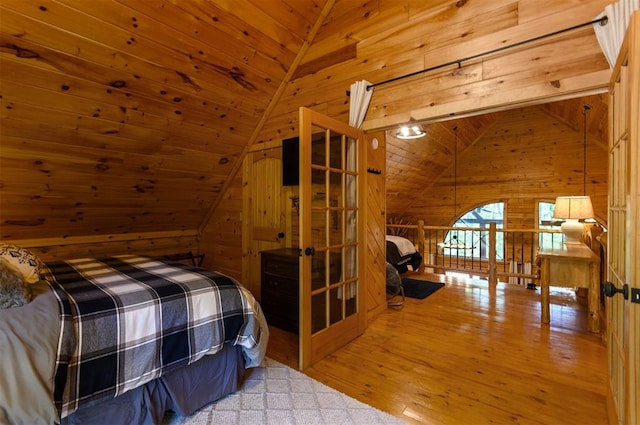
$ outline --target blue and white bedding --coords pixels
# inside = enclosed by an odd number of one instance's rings
[[[52,392],[58,418],[64,418],[83,405],[90,405],[102,399],[113,398],[153,380],[168,372],[193,363],[205,355],[217,353],[227,343],[242,346],[246,367],[259,366],[264,356],[268,339],[268,329],[260,307],[249,291],[229,277],[215,272],[174,262],[165,262],[145,257],[126,255],[100,259],[85,258],[47,264],[44,273],[59,308],[53,317],[60,334],[56,334],[55,367],[50,376],[41,370],[40,382],[52,381]],[[23,338],[25,343],[29,344],[29,338]],[[5,330],[0,328],[0,338]],[[11,314],[19,314],[17,308]]]

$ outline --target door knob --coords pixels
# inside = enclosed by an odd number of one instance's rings
[[[315,248],[311,247],[307,247],[306,249],[305,247],[305,255],[307,256],[311,256],[315,255]]]
[[[604,294],[608,297],[612,297],[616,294],[618,293],[622,293],[625,300],[628,299],[629,295],[629,288],[628,284],[624,284],[622,288],[623,289],[619,289],[611,282],[606,282],[604,286]]]

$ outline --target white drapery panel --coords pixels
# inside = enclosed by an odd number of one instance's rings
[[[595,19],[600,19],[607,15],[608,21],[606,25],[594,24],[594,30],[601,48],[611,68],[615,66],[617,59],[631,16],[635,11],[640,9],[640,0],[620,0],[607,6],[606,5],[605,10]]]
[[[350,102],[349,125],[356,128],[361,127],[367,112],[374,89],[367,89],[372,84],[365,80],[361,80],[352,84],[350,88]],[[349,208],[357,206],[357,179],[348,175],[346,177],[346,204]],[[352,211],[347,211],[346,220],[346,236],[347,242],[354,242],[357,237],[357,222],[358,218],[356,212]],[[348,139],[347,142],[346,168],[350,171],[357,171],[357,149],[356,140]],[[348,247],[346,254],[346,265],[345,267],[347,279],[355,276],[357,261],[357,251],[355,247]],[[355,297],[357,292],[357,288],[356,284],[349,284],[346,290],[348,299]],[[357,178],[363,178],[362,175]]]
[[[365,80],[361,80],[352,84],[350,88],[350,102],[349,125],[356,128],[360,128],[361,127],[367,112],[373,92],[373,88],[367,90],[367,86],[371,86],[371,83]]]

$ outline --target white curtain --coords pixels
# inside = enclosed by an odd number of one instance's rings
[[[640,0],[620,0],[607,6],[606,5],[605,10],[595,19],[600,19],[607,15],[608,21],[604,26],[599,23],[594,23],[594,30],[601,48],[611,68],[615,66],[617,59],[631,16],[635,11],[640,9]]]
[[[361,80],[352,84],[350,88],[350,102],[349,125],[357,128],[361,127],[367,112],[373,92],[373,88],[370,89],[366,88],[372,84],[367,81]],[[357,179],[352,176],[347,175],[346,180],[346,206],[350,208],[357,206]],[[357,150],[358,148],[356,140],[348,139],[347,142],[346,169],[350,171],[357,171]],[[348,211],[346,218],[346,236],[347,242],[353,242],[357,237],[357,222],[358,218],[355,211]],[[345,267],[347,279],[355,276],[357,268],[357,251],[355,247],[348,247],[346,254],[346,265]],[[355,298],[357,291],[357,284],[350,284],[347,288],[347,299]]]
[[[367,90],[367,86],[371,86],[371,83],[365,80],[361,80],[352,84],[350,88],[350,104],[349,125],[353,127],[360,128],[364,120],[373,92],[373,88]]]

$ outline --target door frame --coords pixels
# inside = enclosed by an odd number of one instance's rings
[[[256,276],[260,277],[260,262],[259,253],[253,253],[254,227],[254,220],[252,216],[253,206],[253,200],[250,195],[249,187],[253,186],[253,181],[255,177],[254,173],[255,155],[261,155],[266,151],[277,149],[281,150],[281,143],[277,142],[270,142],[252,146],[243,159],[242,176],[243,185],[242,196],[242,208],[243,213],[242,222],[242,282],[258,300],[260,300],[261,284],[258,277],[256,281]],[[285,213],[285,219],[284,226],[285,238],[275,241],[277,232],[274,233],[274,249],[278,244],[278,247],[289,246],[291,241],[290,230],[291,226],[289,214]],[[283,198],[290,195],[290,190],[287,191],[281,188],[280,201],[282,205],[283,211],[287,204]],[[253,270],[253,274],[251,269],[258,266],[258,270]]]

